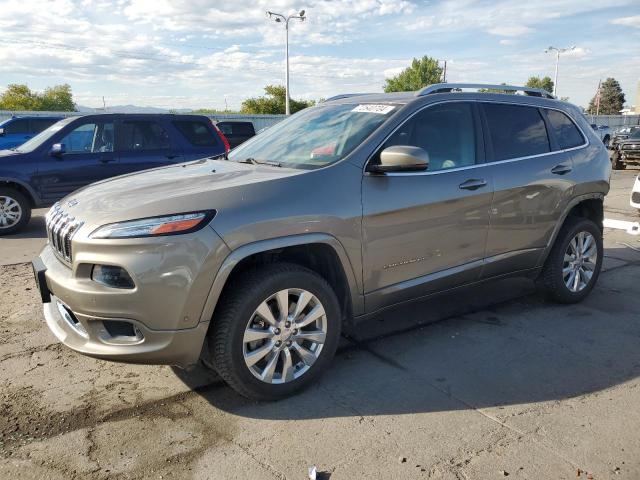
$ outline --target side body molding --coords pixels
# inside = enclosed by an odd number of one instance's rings
[[[201,316],[200,322],[207,322],[211,320],[222,291],[233,269],[244,259],[252,255],[271,250],[295,246],[314,244],[326,244],[334,250],[342,266],[351,296],[352,310],[353,316],[364,314],[364,297],[358,289],[358,283],[351,263],[342,244],[332,235],[317,233],[310,234],[295,235],[264,240],[244,245],[231,252],[223,262],[216,275]]]

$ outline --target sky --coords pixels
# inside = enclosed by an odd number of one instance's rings
[[[77,104],[92,107],[109,106],[130,104],[175,109],[201,108],[238,109],[245,98],[261,95],[266,84],[284,84],[284,26],[266,18],[266,9],[287,14],[306,9],[307,21],[290,23],[291,97],[299,99],[319,99],[346,92],[381,92],[385,79],[400,72],[413,58],[428,55],[447,62],[447,80],[451,82],[507,83],[522,86],[530,75],[554,75],[555,55],[544,52],[547,46],[577,47],[561,56],[557,94],[585,107],[596,92],[598,81],[612,76],[620,82],[629,105],[635,105],[640,71],[640,0],[481,0],[420,1],[416,0],[233,0],[0,0],[0,92],[10,83],[24,83],[37,92],[55,84],[70,83]]]

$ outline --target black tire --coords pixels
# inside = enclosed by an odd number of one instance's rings
[[[31,204],[25,195],[19,191],[12,188],[0,188],[0,236],[10,235],[16,233],[25,227],[31,219]],[[6,199],[10,199],[14,201],[19,205],[21,214],[18,221],[9,226],[2,225],[2,207],[6,200]]]
[[[614,150],[611,156],[612,168],[614,170],[622,170],[626,169],[626,164],[620,160],[620,155],[618,151]]]
[[[209,339],[208,358],[205,363],[213,366],[221,377],[238,393],[251,399],[271,401],[287,397],[313,384],[322,372],[326,370],[335,354],[339,342],[341,326],[341,317],[339,303],[331,286],[317,273],[297,265],[283,263],[260,266],[247,271],[237,277],[226,288],[214,315],[213,322],[208,333]],[[326,338],[318,357],[305,373],[293,380],[278,384],[264,382],[253,375],[245,363],[243,352],[243,336],[248,323],[260,304],[278,291],[297,288],[305,290],[313,294],[320,302],[326,313]]]
[[[553,300],[560,303],[569,304],[580,302],[589,294],[597,282],[602,265],[603,249],[602,232],[594,222],[582,217],[568,217],[560,231],[552,249],[544,265],[539,281],[546,294]],[[596,265],[591,278],[585,287],[577,292],[571,291],[565,283],[563,276],[564,257],[571,240],[581,232],[587,232],[594,236],[597,250],[597,256]]]

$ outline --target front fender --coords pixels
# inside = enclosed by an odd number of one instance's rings
[[[251,243],[238,248],[230,253],[219,268],[208,296],[199,322],[207,322],[211,320],[222,291],[233,269],[245,258],[263,252],[282,248],[312,244],[325,244],[331,247],[337,255],[344,271],[351,296],[353,316],[364,314],[364,299],[358,290],[358,286],[353,268],[344,248],[336,238],[328,234],[312,233],[268,239]]]

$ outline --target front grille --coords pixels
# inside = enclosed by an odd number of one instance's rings
[[[624,150],[640,150],[640,144],[626,144],[622,146],[623,151]]]
[[[632,202],[638,204],[640,204],[640,192],[634,191],[632,194]]]
[[[49,244],[58,257],[69,263],[72,261],[72,244],[71,240],[83,223],[64,211],[58,202],[56,203],[46,215],[46,227]]]

